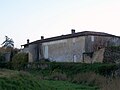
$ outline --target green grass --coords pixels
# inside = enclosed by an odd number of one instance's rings
[[[72,83],[65,81],[60,81],[44,80],[38,79],[38,78],[34,76],[29,73],[22,71],[17,71],[4,69],[0,69],[0,90],[96,90],[97,88],[98,87],[93,87],[82,85]]]
[[[35,73],[35,75],[37,74],[41,74],[45,76],[47,76],[52,73],[55,72],[59,72],[64,73],[68,76],[72,76],[79,73],[91,72],[95,72],[93,73],[99,74],[105,76],[111,76],[113,71],[117,70],[118,68],[118,66],[116,64],[100,63],[86,64],[88,63],[69,63],[63,62],[59,63],[61,62],[57,63],[59,62],[54,62],[50,63],[52,62],[46,63],[46,62],[44,63],[33,63],[29,64],[31,65],[31,68],[26,69],[27,71],[31,73]],[[39,68],[37,67],[38,65],[39,67]],[[44,70],[43,68],[44,66]]]
[[[38,81],[28,73],[24,72],[13,71],[9,70],[4,70],[0,71],[0,90],[38,90],[43,86],[41,85],[40,85]]]
[[[46,90],[98,90],[97,87],[93,87],[82,85],[74,84],[69,82],[63,81],[52,81],[44,80],[40,82],[42,83],[47,87],[48,87],[50,88]]]

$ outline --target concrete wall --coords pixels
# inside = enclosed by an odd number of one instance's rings
[[[84,51],[85,53],[85,46],[84,48],[85,44],[85,37],[75,37],[77,38],[73,38],[61,40],[49,42],[43,43],[42,46],[44,57],[46,59],[50,59],[51,61],[62,62],[82,62],[83,58],[82,55]]]
[[[36,44],[30,44],[29,47],[29,62],[33,62],[34,60],[34,62],[38,60],[39,58],[38,59],[39,54],[38,56],[39,53],[38,52],[39,48],[38,50],[38,45]]]
[[[41,43],[38,44],[39,56],[38,55],[39,60],[45,59],[44,58],[43,48]]]
[[[85,36],[85,52],[93,52],[93,47],[94,39],[92,39],[96,37],[92,36]]]

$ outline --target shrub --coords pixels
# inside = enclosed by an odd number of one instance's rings
[[[0,52],[0,63],[4,63],[5,62],[5,58],[3,53]]]
[[[61,73],[57,72],[53,73],[52,74],[50,77],[51,80],[60,80],[64,81],[68,79],[67,78],[66,74]]]
[[[53,71],[57,69],[58,70],[62,72],[63,73],[64,71],[67,75],[71,76],[75,74],[86,72],[94,72],[101,75],[107,76],[111,76],[112,75],[112,71],[113,72],[118,69],[117,68],[116,64],[111,64],[97,63],[90,64],[84,63],[50,63],[50,69]]]
[[[73,76],[73,78],[72,82],[80,84],[86,84],[92,86],[96,85],[101,87],[106,84],[107,80],[104,76],[101,76],[92,72],[87,72],[85,73],[80,73]]]
[[[40,82],[35,79],[37,78],[31,77],[33,76],[29,74],[29,73],[21,71],[22,72],[16,71],[11,70],[3,69],[2,72],[0,68],[1,73],[0,71],[1,75],[0,73],[0,90],[46,90],[41,88],[41,87],[45,87],[40,84],[38,83]]]
[[[12,67],[15,69],[24,69],[26,65],[28,62],[28,54],[26,53],[19,53],[15,55],[12,59]]]
[[[108,63],[120,63],[120,46],[112,46],[110,47],[106,47],[105,49],[103,62]]]
[[[113,78],[108,80],[108,81],[102,88],[102,90],[120,90],[120,77],[116,77],[118,78]]]
[[[93,72],[97,74],[99,74],[103,76],[109,77],[113,75],[114,73],[118,68],[116,64],[108,64],[96,63],[92,64],[80,63],[64,63],[66,62],[62,63],[57,63],[53,62],[55,63],[47,62],[48,63],[44,62],[44,63],[43,62],[39,63],[33,63],[29,64],[31,68],[29,69],[32,70],[32,68],[35,73],[37,69],[37,73],[39,71],[43,72],[41,73],[47,75],[52,73],[55,72],[61,73],[65,73],[67,76],[72,77],[72,76],[80,73]]]

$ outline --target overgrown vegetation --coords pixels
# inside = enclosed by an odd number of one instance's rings
[[[59,63],[54,62],[50,63],[29,63],[28,66],[30,67],[26,68],[26,70],[31,71],[36,71],[41,73],[45,75],[49,75],[49,74],[57,72],[60,73],[64,73],[68,76],[73,76],[75,74],[88,72],[92,72],[105,76],[111,76],[113,73],[114,72],[118,69],[118,66],[115,64],[109,64],[95,63],[91,64],[81,63]]]
[[[4,70],[6,71],[1,70],[4,72],[1,72],[0,79],[0,90],[39,90],[40,86],[41,87],[35,79],[28,74],[23,72],[20,72],[20,73],[17,71],[10,71]]]
[[[0,51],[0,61],[2,64],[5,60],[4,53],[1,53]]]
[[[0,90],[82,90],[80,89],[87,90],[94,90],[98,89],[103,90],[120,90],[120,85],[119,87],[120,79],[120,66],[119,64],[104,62],[106,63],[94,63],[90,64],[84,63],[66,63],[48,62],[44,62],[44,60],[41,62],[28,63],[28,55],[25,53],[21,53],[15,54],[14,52],[11,62],[5,63],[0,63],[0,68],[5,68],[14,70],[18,70],[21,72],[15,71],[15,73],[11,73],[11,72],[4,74],[2,73],[6,70],[0,70],[3,72],[0,72]],[[118,47],[110,47],[108,48],[110,52],[115,52],[119,53],[120,48]],[[112,59],[118,60],[118,57],[114,55]],[[105,51],[105,55],[109,55],[107,51],[107,54]],[[4,60],[4,56],[3,58],[1,53],[0,55]],[[107,60],[111,59],[110,57],[106,57],[108,58]],[[22,69],[22,73],[21,71]]]
[[[103,62],[106,63],[120,63],[120,46],[112,46],[110,47],[106,47],[105,50],[104,54],[104,58]]]
[[[28,54],[26,53],[18,53],[15,55],[14,56],[12,59],[12,62],[11,62],[13,69],[23,69],[21,68],[25,67],[26,63],[28,63]]]
[[[27,73],[29,72],[19,71],[15,71],[3,69],[0,69],[0,90],[82,90],[80,89],[85,90],[95,90],[98,88],[96,87],[86,86],[84,85],[74,84],[67,81],[61,81],[43,80],[37,77],[35,77],[31,74]]]
[[[11,62],[14,55],[18,53],[19,49],[15,48],[9,48],[11,47],[6,48],[4,47],[0,47],[0,63],[2,63]],[[6,59],[7,59],[7,60],[6,61]]]

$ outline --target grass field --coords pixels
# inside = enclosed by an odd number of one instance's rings
[[[44,80],[40,82],[42,83],[47,87],[49,88],[46,90],[97,90],[97,87],[92,87],[83,85],[79,85],[68,82],[64,81],[52,81]]]
[[[65,81],[57,81],[47,80],[43,80],[39,79],[28,73],[23,71],[16,71],[4,69],[0,69],[0,90],[97,90],[97,87],[93,87],[82,85],[80,85],[72,83]]]

